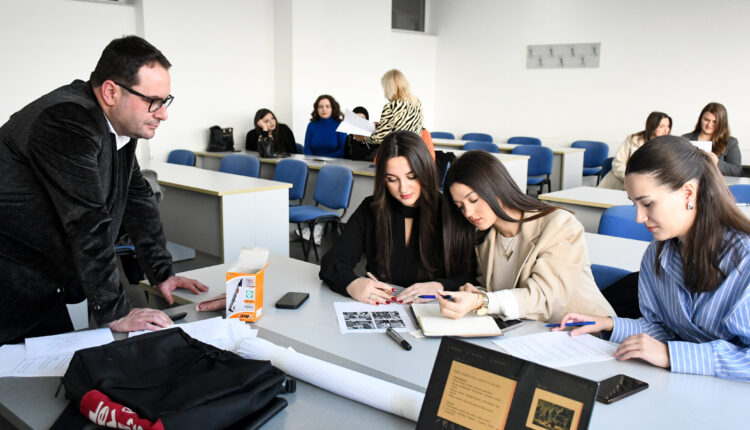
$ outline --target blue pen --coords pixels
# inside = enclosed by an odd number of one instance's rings
[[[579,326],[592,325],[596,323],[593,321],[585,321],[583,322],[572,322],[566,323],[565,327],[574,326]],[[546,324],[545,327],[560,327],[560,326],[559,322],[558,324]]]
[[[419,295],[418,298],[423,299],[430,299],[434,300],[438,298],[434,295]],[[442,298],[453,301],[453,296],[449,295],[441,295]]]

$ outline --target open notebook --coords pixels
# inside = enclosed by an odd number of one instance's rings
[[[411,308],[417,321],[421,328],[424,336],[447,336],[480,337],[497,336],[502,335],[502,332],[492,317],[488,315],[480,316],[470,313],[459,319],[452,319],[441,315],[439,305],[437,302],[412,304]]]

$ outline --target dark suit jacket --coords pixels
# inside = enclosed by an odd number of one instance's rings
[[[135,155],[136,141],[132,140],[119,151],[89,83],[78,80],[37,99],[13,115],[0,129],[0,231],[0,342],[21,336],[35,326],[51,308],[63,301],[74,303],[87,298],[97,323],[101,325],[126,315],[130,308],[119,282],[114,246],[121,225],[127,230],[141,259],[150,263],[146,271],[151,282],[160,282],[172,275],[171,258],[165,246],[165,237],[153,193],[141,174]]]
[[[718,167],[721,173],[725,176],[742,176],[741,152],[739,148],[738,140],[734,137],[730,136],[724,153],[718,156]],[[694,131],[681,136],[691,140],[698,140],[700,132]]]

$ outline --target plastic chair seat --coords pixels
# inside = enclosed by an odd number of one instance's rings
[[[289,211],[289,220],[293,223],[298,223],[316,220],[323,217],[333,217],[338,218],[338,214],[336,212],[330,211],[314,206],[303,205],[305,206],[290,206]]]
[[[451,133],[447,132],[443,132],[435,131],[437,132],[432,132],[430,133],[432,138],[445,139],[455,139],[455,135]]]
[[[467,133],[462,136],[462,140],[472,141],[493,142],[493,139],[491,135],[484,133]]]
[[[482,150],[493,153],[499,153],[499,149],[497,145],[491,142],[481,141],[472,141],[464,143],[462,149],[467,151],[472,150]]]
[[[602,213],[599,224],[598,230],[598,234],[620,237],[651,242],[653,239],[653,235],[643,224],[636,222],[636,210],[635,206],[629,205],[624,205],[620,206],[614,206],[607,209]]]
[[[600,167],[590,168],[584,167],[583,170],[583,175],[586,176],[591,176],[599,174],[602,170],[602,168]]]
[[[600,290],[603,290],[631,273],[630,271],[623,269],[610,266],[596,264],[592,264],[591,268],[594,279],[597,286]]]

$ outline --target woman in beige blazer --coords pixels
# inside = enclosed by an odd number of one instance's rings
[[[621,145],[612,162],[612,168],[601,181],[598,187],[603,188],[625,190],[624,181],[626,165],[628,161],[635,151],[641,147],[647,141],[660,136],[669,135],[672,127],[672,119],[667,114],[655,111],[650,113],[646,121],[645,129],[637,133],[629,135]]]
[[[558,207],[548,205],[522,193],[498,159],[485,151],[469,151],[459,158],[447,173],[444,186],[448,193],[444,194],[446,201],[443,206],[444,238],[446,249],[446,270],[451,273],[464,273],[472,271],[476,257],[479,282],[483,289],[465,283],[460,292],[453,292],[453,302],[440,298],[441,314],[458,319],[469,312],[498,314],[505,319],[523,318],[556,322],[573,309],[587,309],[590,315],[613,316],[615,312],[598,289],[592,276],[582,224],[570,213]]]

